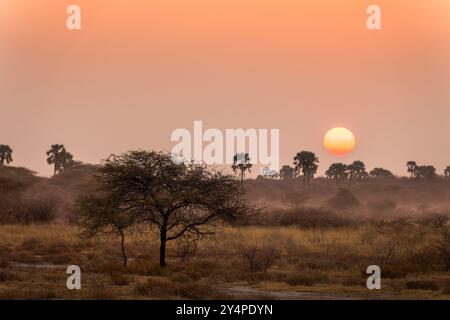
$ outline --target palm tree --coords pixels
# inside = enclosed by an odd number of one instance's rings
[[[0,145],[0,166],[3,166],[5,163],[8,164],[13,161],[12,156],[13,151],[10,147],[9,145],[2,145],[4,144]]]
[[[416,176],[417,170],[418,167],[416,162],[414,161],[408,161],[407,164],[407,170],[410,174],[411,175],[410,178],[411,180]]]
[[[341,186],[344,179],[345,180],[348,176],[348,166],[342,163],[333,163],[325,173],[325,174],[328,178],[333,179],[336,181],[336,186]]]
[[[448,177],[450,177],[450,166],[447,166],[445,170],[444,171],[444,175]]]
[[[297,153],[294,159],[294,164],[296,172],[302,171],[303,175],[303,182],[304,186],[309,186],[310,179],[312,178],[317,171],[319,160],[315,153],[308,151],[302,151]]]
[[[251,166],[252,168],[251,160],[248,153],[240,153],[234,155],[233,160],[232,168],[234,172],[235,173],[239,171],[239,176],[240,174],[241,181],[243,181],[245,177],[245,172],[247,171],[251,172]]]
[[[54,165],[54,175],[58,174],[56,173],[61,173],[62,171],[73,163],[73,156],[71,153],[67,152],[63,144],[55,144],[51,146],[51,147],[46,153],[48,157],[46,162],[50,165]]]

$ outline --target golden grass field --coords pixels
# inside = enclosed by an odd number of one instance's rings
[[[450,299],[450,273],[441,267],[442,260],[436,250],[439,246],[439,233],[430,225],[404,221],[388,223],[375,223],[329,229],[324,228],[302,229],[295,227],[228,227],[214,237],[198,241],[196,250],[182,243],[168,242],[168,267],[161,269],[158,264],[158,243],[156,235],[149,230],[127,238],[126,247],[130,259],[127,269],[122,266],[119,238],[98,237],[87,241],[81,239],[76,228],[67,224],[59,223],[44,225],[0,225],[0,299],[252,299],[416,299]],[[367,290],[366,285],[366,267],[376,263],[382,267],[382,290]],[[67,265],[79,265],[82,270],[82,290],[70,290],[66,289]]]

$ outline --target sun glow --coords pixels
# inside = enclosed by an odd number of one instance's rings
[[[325,134],[323,142],[326,149],[330,152],[336,155],[342,155],[350,152],[354,149],[355,145],[355,137],[353,133],[349,130],[345,128],[341,127],[338,127],[331,129]]]

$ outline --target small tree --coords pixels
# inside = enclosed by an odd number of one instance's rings
[[[5,163],[8,164],[13,161],[12,156],[13,151],[9,145],[6,145],[0,144],[0,166],[3,166]]]
[[[233,160],[232,169],[234,173],[239,172],[240,177],[241,181],[243,181],[245,177],[245,173],[246,171],[251,172],[251,166],[252,168],[251,160],[248,153],[242,153],[234,155]]]
[[[114,199],[111,206],[110,201],[104,202],[96,202],[88,207],[93,213],[100,210],[109,215],[113,212],[123,212],[132,217],[132,221],[151,225],[156,228],[160,239],[160,267],[166,266],[166,242],[186,237],[197,239],[203,236],[213,234],[225,220],[234,220],[247,212],[249,208],[243,198],[243,185],[234,177],[195,163],[188,164],[173,162],[171,153],[159,152],[133,151],[120,155],[113,155],[100,165],[98,179],[102,190],[108,194],[107,199]]]

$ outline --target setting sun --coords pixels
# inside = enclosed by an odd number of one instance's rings
[[[332,129],[331,129],[325,134],[323,142],[326,149],[330,152],[336,155],[342,155],[352,151],[355,145],[355,137],[353,133],[349,130],[345,128],[341,127],[337,127]]]

